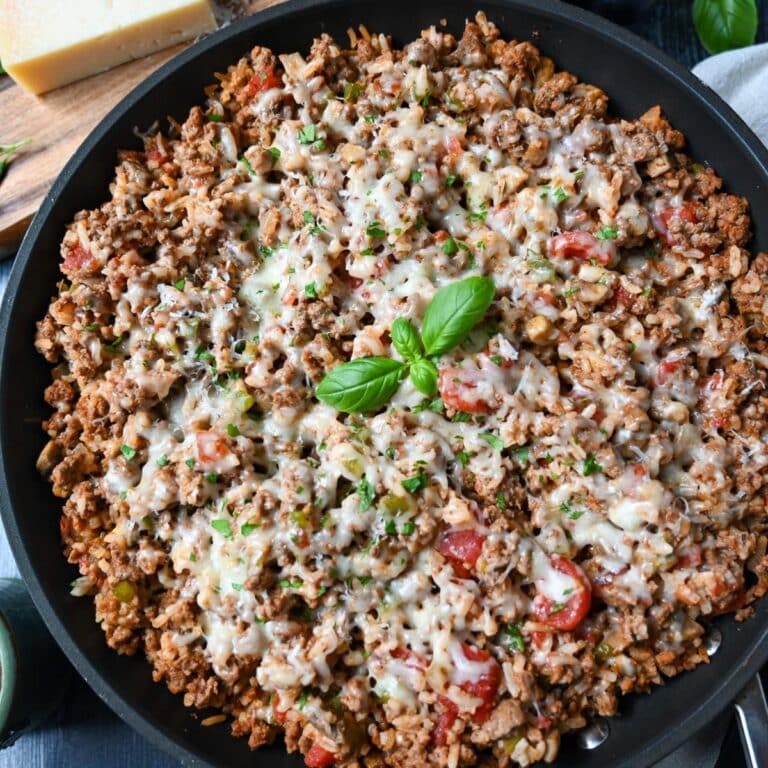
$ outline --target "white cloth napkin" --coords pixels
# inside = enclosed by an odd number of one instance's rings
[[[740,115],[762,141],[768,146],[768,42],[715,55],[702,61],[693,69],[693,73],[709,86]]]

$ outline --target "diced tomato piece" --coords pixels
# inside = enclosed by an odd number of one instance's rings
[[[475,709],[472,718],[477,723],[482,723],[486,721],[492,712],[501,679],[501,669],[497,662],[484,650],[462,643],[461,648],[468,661],[486,663],[486,669],[477,680],[461,682],[458,687],[470,695],[481,699],[482,703]]]
[[[460,140],[456,136],[452,136],[446,139],[445,144],[448,155],[455,158],[462,154],[463,150]]]
[[[439,541],[437,549],[444,557],[450,561],[456,575],[462,578],[471,578],[470,570],[475,564],[482,551],[485,540],[484,536],[473,530],[467,529],[465,530],[449,530],[444,532]]]
[[[335,763],[336,759],[336,755],[318,744],[313,744],[309,751],[305,756],[304,760],[306,768],[327,768]]]
[[[631,293],[630,293],[619,283],[614,289],[610,300],[606,303],[605,308],[608,312],[613,312],[620,306],[627,308],[632,306],[636,299]]]
[[[539,621],[559,630],[568,631],[575,629],[588,614],[591,606],[591,584],[579,566],[571,561],[557,555],[551,555],[550,560],[552,567],[559,572],[571,577],[580,586],[574,592],[567,596],[567,600],[564,604],[556,603],[545,595],[537,594],[534,600],[534,614]]]
[[[273,716],[276,723],[282,724],[284,723],[287,715],[287,710],[283,710],[279,709],[280,703],[279,693],[275,692],[273,699],[272,707],[273,711]]]
[[[549,240],[549,253],[555,257],[588,261],[594,259],[600,264],[604,266],[610,262],[611,258],[610,250],[605,246],[593,235],[587,232],[580,231],[564,232],[553,237]]]
[[[454,724],[458,717],[458,709],[457,705],[445,696],[438,696],[438,701],[441,708],[433,733],[433,737],[434,741],[437,746],[445,746],[447,742],[447,735]]]
[[[657,231],[669,246],[677,244],[677,240],[669,230],[669,225],[672,220],[676,218],[689,223],[697,223],[698,220],[695,214],[695,209],[693,204],[689,202],[679,207],[669,207],[665,209],[659,214],[653,217],[653,222]]]
[[[702,550],[701,546],[697,544],[693,544],[683,549],[678,553],[674,568],[688,568],[700,566],[702,562]]]
[[[449,366],[441,369],[438,378],[438,389],[445,406],[459,411],[471,413],[490,413],[494,410],[487,401],[476,396],[474,392],[481,380],[482,375],[479,371]]]
[[[90,251],[77,244],[67,255],[63,261],[62,266],[62,270],[67,274],[86,272],[90,271],[91,264],[93,257]]]
[[[397,647],[391,653],[393,658],[403,661],[408,667],[422,671],[426,669],[428,665],[427,660],[421,655],[409,649],[401,647]]]
[[[683,359],[679,358],[677,359],[666,359],[659,362],[655,378],[655,382],[657,386],[663,386],[674,373],[676,371],[682,366]]]
[[[158,148],[153,148],[146,151],[146,156],[148,160],[152,160],[159,165],[162,165],[168,162],[172,157]]]
[[[228,456],[230,452],[226,440],[221,436],[214,432],[206,431],[198,431],[196,434],[196,440],[197,456],[200,463],[207,466],[214,465]]]
[[[531,636],[533,645],[538,649],[542,649],[550,633],[537,630],[533,631]]]
[[[551,718],[542,715],[538,715],[534,721],[535,726],[541,730],[546,730],[550,728],[552,724]]]
[[[255,74],[250,80],[247,87],[248,95],[253,97],[264,91],[282,86],[282,78],[275,73],[271,67],[263,71]]]

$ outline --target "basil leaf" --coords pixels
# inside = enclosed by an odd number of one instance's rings
[[[461,343],[477,323],[482,319],[492,302],[495,295],[495,285],[489,277],[473,276],[446,286],[438,291],[427,308],[422,325],[421,334],[426,353],[428,356],[443,354]]]
[[[431,397],[437,393],[437,371],[436,367],[432,361],[425,359],[420,359],[413,363],[410,370],[410,377],[415,387],[426,396]]]
[[[320,383],[316,389],[317,398],[343,412],[361,412],[378,409],[390,399],[397,389],[406,371],[405,364],[392,358],[380,357],[366,357],[356,359],[340,365],[333,369]]]
[[[693,19],[696,32],[704,48],[712,54],[753,44],[755,42],[758,24],[758,14],[755,0],[695,0],[693,7]]]
[[[418,333],[410,321],[405,318],[397,317],[393,323],[391,329],[391,335],[393,344],[400,355],[408,362],[412,362],[420,358],[423,353],[423,347],[420,339]]]

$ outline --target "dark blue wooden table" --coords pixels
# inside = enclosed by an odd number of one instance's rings
[[[178,762],[153,747],[115,716],[78,677],[72,685],[61,711],[46,727],[23,737],[12,747],[0,753],[0,768],[178,768]],[[706,56],[693,31],[690,14],[691,0],[660,0],[651,12],[632,28],[640,35],[649,40],[687,67],[691,67]],[[740,768],[744,765],[735,729],[731,726],[726,737],[718,768]],[[15,568],[10,557],[4,535],[0,528],[0,576],[15,576]],[[768,41],[768,0],[759,0],[761,21],[758,41]],[[0,296],[4,289],[11,266],[11,261],[0,263]]]

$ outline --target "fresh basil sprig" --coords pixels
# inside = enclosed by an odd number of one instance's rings
[[[18,151],[20,149],[32,140],[28,138],[6,145],[0,144],[0,181],[3,177],[14,156]]]
[[[483,318],[495,295],[495,286],[492,280],[486,277],[474,276],[447,286],[439,291],[427,308],[422,325],[421,334],[426,354],[430,356],[443,354],[464,341],[474,326]]]
[[[758,26],[758,14],[755,0],[696,0],[693,4],[693,21],[696,32],[704,48],[712,54],[753,44],[755,40]]]
[[[406,364],[388,357],[375,356],[355,359],[338,366],[325,377],[316,389],[317,398],[343,412],[360,412],[378,409],[392,398],[406,372]]]
[[[337,366],[323,379],[316,389],[316,398],[343,412],[364,412],[378,409],[389,401],[406,375],[410,376],[415,387],[428,397],[436,395],[438,372],[433,358],[449,351],[466,339],[473,327],[483,318],[494,298],[495,286],[491,278],[474,276],[439,289],[427,307],[420,334],[407,318],[396,318],[391,329],[392,343],[405,362],[381,356],[358,358]]]

